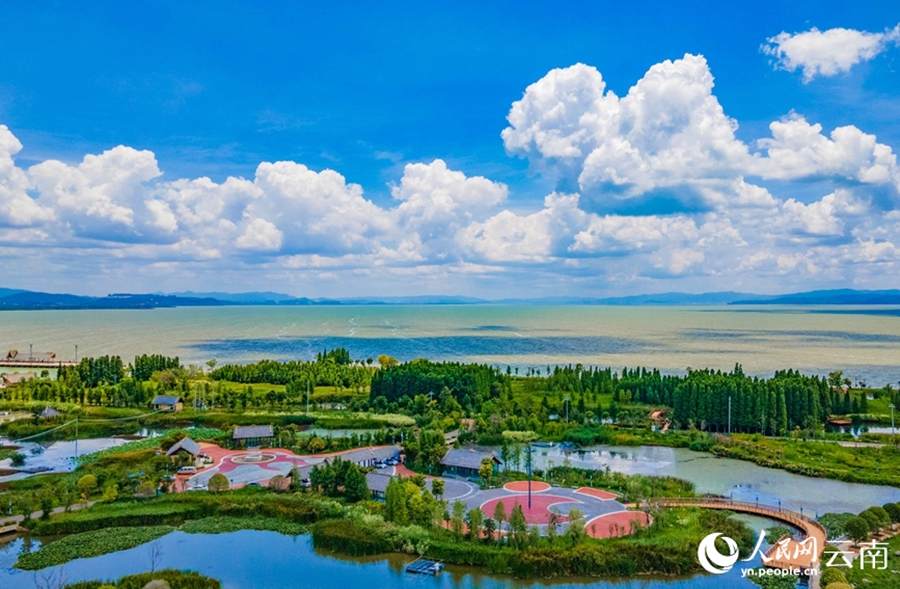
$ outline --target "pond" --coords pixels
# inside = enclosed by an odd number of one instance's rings
[[[0,482],[22,478],[38,472],[69,472],[73,470],[76,455],[80,456],[126,443],[128,440],[117,438],[97,438],[95,439],[83,439],[75,441],[59,441],[48,444],[25,442],[18,444],[20,448],[19,452],[25,456],[25,463],[21,470],[27,471],[4,477],[0,477]],[[0,460],[0,465],[8,469],[11,463],[10,459]],[[9,444],[8,440],[0,438],[0,444]]]
[[[715,576],[700,575],[681,579],[652,579],[643,577],[635,580],[605,581],[593,578],[568,579],[564,582],[524,581],[503,577],[490,577],[471,567],[448,566],[437,578],[404,573],[403,567],[414,557],[394,554],[377,557],[358,558],[320,553],[312,548],[310,536],[289,537],[272,532],[241,531],[227,534],[207,535],[174,532],[159,540],[162,552],[156,568],[190,569],[221,580],[225,589],[271,589],[275,587],[298,587],[324,589],[342,589],[363,584],[381,589],[419,587],[425,589],[514,589],[552,587],[556,589],[591,587],[601,589],[710,589],[723,587],[748,588],[756,587],[741,576],[737,566],[725,575]],[[151,567],[149,544],[128,550],[87,559],[81,559],[42,572],[65,575],[68,582],[96,579],[113,579],[126,575],[149,571]],[[26,544],[22,538],[0,547],[0,586],[4,589],[34,589],[35,573],[11,568]],[[746,565],[759,566],[758,558]],[[31,543],[32,550],[37,548],[37,541]]]
[[[542,469],[567,463],[573,467],[602,470],[607,469],[620,473],[679,477],[694,482],[697,492],[729,496],[737,500],[783,507],[815,516],[828,512],[859,512],[871,506],[900,501],[900,489],[892,487],[850,483],[803,476],[776,469],[762,467],[750,462],[718,457],[709,454],[681,448],[642,446],[637,447],[597,446],[567,453],[557,448],[535,448],[533,468]],[[524,456],[520,461],[522,471],[524,467]]]

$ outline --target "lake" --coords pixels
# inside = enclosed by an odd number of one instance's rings
[[[859,512],[871,506],[900,501],[900,489],[888,486],[868,485],[807,477],[738,460],[717,457],[707,453],[695,452],[688,449],[644,446],[639,447],[597,446],[577,452],[566,453],[554,448],[537,448],[533,456],[534,467],[542,469],[567,463],[573,467],[602,470],[608,467],[613,471],[621,473],[678,477],[693,482],[698,493],[722,495],[740,501],[754,502],[799,511],[814,517],[827,512]],[[521,463],[524,470],[524,456]]]
[[[60,358],[74,358],[76,343],[81,357],[116,353],[128,361],[139,353],[162,353],[200,364],[214,357],[220,362],[248,362],[263,359],[311,359],[324,348],[347,347],[355,359],[387,354],[406,361],[420,356],[440,360],[464,360],[521,368],[573,363],[600,366],[648,366],[675,373],[690,367],[729,370],[739,362],[750,375],[770,375],[776,370],[791,367],[822,375],[836,368],[855,381],[864,379],[871,387],[900,382],[900,307],[737,306],[673,307],[447,305],[374,305],[366,306],[254,307],[223,307],[134,310],[0,311],[0,347],[56,352]]]
[[[568,579],[564,582],[526,581],[485,575],[470,567],[449,566],[437,577],[407,574],[402,568],[414,557],[393,554],[380,557],[359,558],[319,553],[312,548],[310,536],[288,537],[273,532],[241,531],[227,534],[205,535],[175,532],[161,538],[162,554],[158,568],[190,569],[221,580],[225,589],[264,589],[298,587],[306,589],[345,589],[362,585],[380,589],[407,589],[414,586],[423,589],[516,589],[550,587],[557,589],[592,587],[602,589],[718,589],[724,586],[749,589],[756,586],[741,577],[737,567],[724,575],[714,576],[700,575],[684,579],[647,579],[605,581],[593,578]],[[148,545],[88,559],[80,559],[44,572],[62,570],[69,582],[96,579],[110,579],[151,570]],[[35,574],[11,568],[25,544],[21,538],[0,547],[0,586],[4,589],[35,589]],[[759,557],[738,566],[759,566]]]

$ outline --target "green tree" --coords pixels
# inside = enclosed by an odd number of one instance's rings
[[[495,507],[492,515],[494,520],[497,522],[498,538],[498,544],[502,536],[502,524],[507,519],[507,515],[504,503],[499,500]]]
[[[847,535],[854,543],[858,543],[867,539],[869,535],[870,529],[869,523],[859,515],[848,520],[845,525],[845,531]]]
[[[230,484],[226,476],[221,473],[215,473],[209,480],[207,485],[208,491],[216,493],[226,491],[230,488]]]
[[[481,462],[479,469],[479,477],[483,483],[488,484],[493,474],[493,460],[490,458],[484,458]]]
[[[892,523],[900,523],[900,504],[894,503],[888,503],[883,505],[883,509],[887,512],[890,518]]]
[[[365,500],[371,498],[371,493],[368,487],[365,474],[354,464],[350,464],[344,479],[344,493],[348,502],[356,502]]]
[[[93,475],[88,474],[83,476],[78,480],[77,485],[78,490],[80,491],[84,500],[88,501],[91,495],[96,489],[98,485],[97,478]]]
[[[575,507],[569,511],[568,517],[569,523],[565,535],[571,539],[574,546],[581,542],[585,536],[585,519],[583,513]]]
[[[315,454],[324,450],[326,446],[325,441],[321,438],[317,436],[313,436],[309,441],[307,445],[308,452]]]
[[[139,498],[150,498],[156,496],[157,492],[157,486],[152,483],[148,481],[140,483],[136,491],[135,496]]]
[[[407,493],[402,479],[392,478],[387,485],[385,493],[385,519],[400,526],[409,525],[409,514]]]
[[[516,503],[513,508],[509,517],[509,527],[511,535],[517,547],[518,547],[519,542],[527,532],[527,521],[524,515],[524,512],[520,504]]]
[[[478,506],[468,512],[467,517],[467,523],[469,527],[469,532],[470,538],[477,540],[481,538],[481,530],[484,520],[484,514]]]
[[[108,485],[105,490],[101,500],[108,503],[112,502],[116,500],[118,496],[118,491],[116,485]]]
[[[452,505],[452,509],[450,522],[450,526],[452,531],[456,537],[457,541],[461,538],[463,532],[465,512],[465,504],[457,500]]]
[[[431,488],[432,493],[435,497],[440,498],[444,495],[445,489],[445,484],[443,480],[435,478],[436,479],[432,479]]]
[[[378,364],[383,368],[386,368],[400,364],[397,359],[390,356],[386,354],[382,354],[377,357]]]

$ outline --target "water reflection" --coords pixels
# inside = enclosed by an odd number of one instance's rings
[[[220,579],[224,589],[270,589],[276,587],[298,587],[322,589],[343,589],[364,584],[370,587],[402,589],[413,586],[428,589],[515,589],[552,587],[556,589],[595,587],[601,589],[712,589],[724,586],[751,589],[754,585],[741,578],[737,568],[722,576],[698,576],[680,579],[655,579],[651,578],[612,580],[589,578],[567,579],[563,582],[515,580],[511,578],[488,576],[470,567],[449,566],[437,577],[411,575],[404,572],[404,566],[412,557],[394,554],[377,557],[358,558],[314,551],[309,536],[289,537],[272,532],[243,531],[217,535],[194,535],[176,532],[161,538],[162,555],[159,567],[189,569]],[[93,558],[77,560],[55,569],[64,573],[69,583],[94,579],[112,579],[149,570],[151,561],[145,545],[128,550]],[[7,589],[34,589],[34,573],[10,568],[26,546],[26,540],[20,538],[0,548],[0,587]],[[750,566],[759,566],[756,559]]]
[[[672,476],[688,480],[695,484],[697,492],[726,496],[738,500],[783,507],[815,516],[828,512],[859,512],[871,506],[900,501],[900,490],[894,487],[848,483],[824,479],[806,477],[780,470],[762,467],[749,462],[725,458],[681,448],[596,446],[573,452],[564,452],[556,448],[538,448],[533,457],[535,468],[541,469],[568,464],[573,467],[646,475]]]

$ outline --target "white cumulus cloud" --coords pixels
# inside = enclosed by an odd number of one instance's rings
[[[803,81],[808,83],[817,76],[829,77],[848,71],[855,65],[861,62],[870,60],[893,44],[900,42],[900,24],[894,28],[883,33],[873,33],[843,28],[835,28],[821,31],[816,28],[804,32],[791,34],[784,32],[768,39],[762,47],[763,52],[772,56],[776,67],[791,72],[802,70]]]

